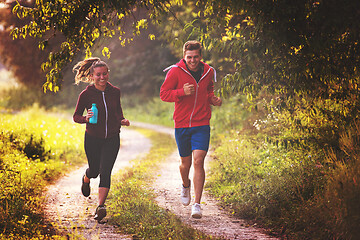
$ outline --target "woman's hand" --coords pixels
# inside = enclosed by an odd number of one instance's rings
[[[91,109],[91,108],[87,110],[87,113],[85,117],[86,117],[86,122],[89,122],[89,119],[94,115]]]
[[[130,123],[128,119],[124,119],[122,120],[121,121],[121,125],[128,126],[130,126]]]

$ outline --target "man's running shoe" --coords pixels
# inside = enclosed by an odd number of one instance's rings
[[[194,218],[199,219],[203,216],[202,215],[201,205],[197,203],[195,203],[192,207],[192,211],[191,216]]]
[[[190,193],[191,185],[191,181],[188,187],[184,187],[182,184],[181,195],[181,201],[184,206],[188,206],[190,204],[191,198]]]

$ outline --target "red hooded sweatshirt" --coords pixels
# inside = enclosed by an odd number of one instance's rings
[[[211,114],[210,100],[214,95],[214,86],[213,82],[214,74],[214,69],[204,62],[200,62],[204,65],[204,71],[198,84],[187,68],[183,60],[181,60],[176,65],[170,66],[172,67],[167,74],[165,80],[160,89],[160,97],[162,101],[169,102],[175,102],[175,106],[173,118],[175,123],[175,128],[183,128],[200,126],[209,125]],[[195,85],[195,94],[189,96],[185,95],[183,87],[184,83],[189,83]]]
[[[109,138],[114,136],[120,133],[121,124],[121,120],[124,119],[123,113],[120,101],[120,89],[114,86],[109,83],[108,82],[105,91],[103,92],[97,89],[94,85],[90,85],[84,90],[80,93],[75,111],[73,116],[73,120],[77,123],[86,123],[86,131],[89,135],[94,136],[100,138]],[[92,107],[92,103],[96,103],[98,110],[98,120],[97,124],[91,124],[86,122],[86,118],[83,114],[85,109],[89,109]]]

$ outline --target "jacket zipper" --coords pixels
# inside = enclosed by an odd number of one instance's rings
[[[108,124],[108,111],[106,102],[105,98],[105,94],[103,91],[102,94],[105,110],[105,138],[107,138]]]
[[[199,87],[199,84],[204,77],[209,73],[210,69],[209,67],[208,71],[204,74],[203,74],[199,81],[200,82],[196,82],[196,79],[185,69],[181,67],[180,68],[193,78],[196,84],[197,88]],[[195,100],[192,112],[190,115],[189,123],[189,127],[191,127],[192,119],[195,109],[197,101],[198,90],[197,92],[196,90]]]

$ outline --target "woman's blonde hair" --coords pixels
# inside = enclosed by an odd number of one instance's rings
[[[76,72],[75,79],[75,83],[78,84],[82,81],[85,82],[91,82],[91,79],[88,77],[93,73],[94,69],[94,68],[99,67],[105,66],[109,71],[109,68],[107,64],[99,58],[97,57],[92,57],[79,62],[73,67],[73,72]]]

